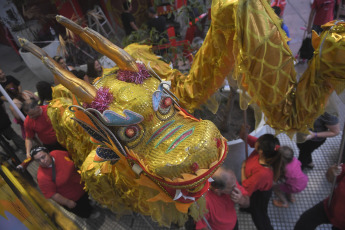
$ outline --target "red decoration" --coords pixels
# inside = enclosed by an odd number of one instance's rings
[[[136,131],[133,127],[128,127],[125,132],[125,135],[129,138],[131,138],[135,135]]]
[[[163,102],[161,106],[164,108],[167,108],[171,106],[172,104],[172,99],[170,97],[166,97]]]
[[[199,169],[199,165],[195,162],[194,162],[191,167],[191,170],[195,172]]]

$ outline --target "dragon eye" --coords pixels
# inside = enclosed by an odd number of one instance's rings
[[[133,125],[131,126],[121,127],[117,132],[118,135],[122,141],[126,142],[130,142],[135,140],[139,137],[140,133],[140,128],[137,126]]]
[[[164,108],[170,107],[172,104],[172,99],[169,97],[167,97],[163,99],[161,107],[162,106]]]
[[[166,97],[162,99],[159,106],[158,110],[160,113],[165,115],[166,114],[170,111],[170,109],[173,104],[173,100],[169,97]]]
[[[131,126],[129,127],[127,127],[126,131],[125,129],[125,133],[126,137],[130,138],[134,137],[137,132],[137,129],[135,127]]]

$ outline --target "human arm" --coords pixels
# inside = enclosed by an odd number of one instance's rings
[[[326,175],[327,180],[331,183],[334,181],[334,178],[340,175],[342,171],[342,169],[341,165],[333,165],[327,170]]]
[[[315,132],[309,131],[310,134],[305,138],[308,140],[318,137],[323,138],[332,137],[337,136],[340,132],[340,127],[338,122],[337,124],[333,125],[327,125],[325,126],[329,129],[327,131],[317,132]]]
[[[130,21],[130,25],[133,30],[137,31],[138,29],[138,28],[133,20],[131,23]]]
[[[25,141],[26,154],[27,158],[30,158],[31,157],[30,154],[31,149],[33,145],[33,139],[29,138],[26,138]]]
[[[307,27],[307,32],[310,33],[311,33],[312,29],[312,27],[314,19],[316,13],[316,9],[314,8],[313,7],[310,13]]]
[[[249,207],[250,202],[249,197],[250,196],[244,195],[243,195],[241,191],[238,187],[234,187],[233,191],[231,193],[231,200],[238,204],[242,207],[244,208]]]
[[[20,120],[21,119],[19,115],[16,113],[15,109],[11,106],[9,106],[9,108],[14,117],[18,120]]]
[[[38,96],[36,96],[33,92],[26,90],[24,90],[22,94],[23,99],[26,100],[33,98],[36,100],[39,100]]]
[[[51,198],[52,199],[59,204],[67,207],[71,209],[75,207],[76,206],[76,202],[72,200],[70,200],[66,198],[60,194],[59,193],[55,193]]]
[[[246,136],[247,138],[247,144],[251,147],[253,148],[255,146],[255,142],[256,142],[258,138],[250,135],[248,135],[250,126],[248,124],[246,127],[243,125],[242,124],[241,129],[239,135],[239,137],[243,140],[245,140]]]
[[[243,161],[241,169],[241,180],[242,182],[247,179],[246,174],[245,176],[245,171],[246,161]]]

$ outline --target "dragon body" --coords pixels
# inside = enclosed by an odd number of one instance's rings
[[[338,52],[344,52],[344,24],[330,25],[322,36],[314,39],[314,44],[322,44],[315,52],[324,55],[315,55],[308,70],[298,84],[294,70],[292,53],[286,43],[286,36],[280,28],[279,21],[267,2],[262,0],[213,0],[212,5],[212,23],[203,45],[196,55],[188,77],[176,70],[172,69],[151,52],[151,47],[143,45],[133,44],[123,50],[89,28],[83,28],[62,16],[57,16],[57,21],[78,35],[91,46],[117,63],[116,67],[106,70],[103,76],[91,85],[77,78],[71,73],[65,70],[42,50],[21,38],[22,45],[43,61],[61,84],[54,88],[54,98],[49,107],[48,114],[57,133],[58,141],[66,147],[79,168],[89,194],[101,204],[118,213],[124,213],[134,211],[150,216],[161,224],[168,226],[172,223],[184,224],[189,214],[195,219],[200,218],[205,211],[205,201],[202,196],[208,189],[211,176],[227,156],[227,143],[213,123],[193,118],[183,107],[193,110],[206,101],[221,85],[226,77],[235,69],[233,76],[237,80],[239,87],[248,92],[250,99],[241,98],[247,103],[257,103],[266,116],[267,123],[278,130],[290,133],[297,131],[304,131],[323,110],[323,106],[314,106],[320,101],[322,105],[334,88],[340,93],[344,86],[343,68],[345,59],[338,56]],[[336,70],[329,70],[335,66]]]

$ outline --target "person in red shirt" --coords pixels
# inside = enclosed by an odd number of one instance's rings
[[[339,5],[340,1],[341,0],[314,0],[312,5],[311,8],[311,12],[309,18],[308,25],[307,29],[308,33],[311,33],[311,30],[315,30],[318,34],[322,32],[324,30],[320,27],[324,24],[330,21],[334,20],[334,12],[335,4]]]
[[[329,223],[333,225],[332,229],[337,230],[337,229],[341,230],[345,229],[345,169],[345,165],[332,165],[328,170],[326,174],[326,178],[331,184],[336,176],[337,187],[336,185],[331,202],[332,203],[328,207],[329,197],[317,204],[313,207],[303,213],[300,217],[295,226],[295,230],[310,230],[315,229],[320,225]]]
[[[247,195],[247,193],[243,187],[239,185],[234,174],[231,170],[227,170],[223,168],[219,168],[212,177],[213,181],[209,190],[206,195],[206,205],[209,212],[200,220],[196,224],[196,229],[220,229],[224,230],[229,229],[229,230],[238,229],[238,224],[236,212],[235,207],[235,203],[239,204],[243,207],[249,207],[249,198]]]
[[[37,173],[37,180],[40,190],[47,199],[51,199],[63,206],[68,210],[81,217],[86,218],[90,217],[93,209],[88,198],[88,194],[83,189],[84,185],[81,181],[81,177],[74,165],[73,161],[69,157],[67,151],[54,150],[49,155],[49,150],[44,147],[35,147],[31,149],[30,154],[33,159],[39,163],[39,167]]]
[[[247,141],[249,146],[256,149],[250,154],[247,160],[242,163],[242,185],[247,191],[250,198],[250,206],[247,210],[251,215],[255,226],[260,230],[269,230],[273,229],[268,214],[268,206],[269,200],[272,194],[272,189],[273,181],[277,181],[280,175],[280,171],[282,159],[282,154],[278,151],[279,147],[279,140],[271,134],[265,134],[257,138],[248,134]],[[243,125],[239,136],[243,139],[245,138],[245,129]]]
[[[55,131],[52,125],[47,113],[47,109],[48,105],[38,106],[38,101],[34,99],[30,99],[25,101],[24,101],[22,109],[27,115],[27,116],[24,122],[24,126],[26,137],[25,142],[26,150],[26,154],[29,159],[30,155],[30,151],[33,145],[33,140],[36,134],[42,143],[49,151],[56,150],[66,150],[58,143]]]

